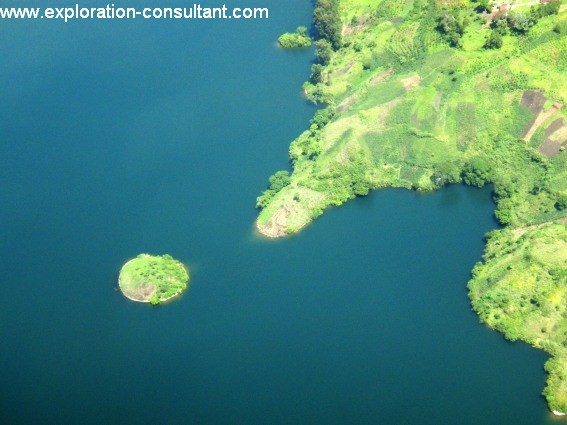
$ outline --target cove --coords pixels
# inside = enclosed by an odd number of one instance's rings
[[[0,285],[0,423],[253,424],[316,423],[335,424],[552,424],[541,393],[546,355],[521,343],[507,343],[500,335],[479,324],[465,293],[470,270],[482,254],[484,233],[495,228],[490,191],[453,186],[428,195],[401,190],[383,190],[331,210],[297,236],[275,242],[253,236],[254,201],[275,169],[285,169],[288,143],[304,129],[315,110],[301,98],[300,85],[308,77],[312,51],[283,52],[274,45],[279,34],[310,22],[312,10],[309,1],[271,1],[269,21],[146,22],[9,23],[0,27],[2,103],[0,107],[0,269],[4,272]],[[161,309],[127,302],[117,290],[118,271],[125,261],[140,252],[169,253],[191,268],[191,285],[185,294]]]

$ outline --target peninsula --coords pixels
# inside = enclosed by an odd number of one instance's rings
[[[521,0],[511,5],[479,0],[318,0],[314,11],[316,62],[303,90],[307,98],[320,106],[309,126],[288,148],[293,172],[277,171],[269,180],[269,187],[257,198],[259,232],[270,237],[282,237],[299,231],[329,208],[379,188],[398,187],[423,191],[431,191],[456,182],[479,187],[493,183],[496,217],[505,228],[489,233],[483,261],[475,266],[469,287],[472,306],[483,322],[500,331],[510,340],[522,340],[553,355],[545,366],[549,376],[544,393],[551,411],[559,415],[567,412],[567,130],[565,106],[567,96],[567,13],[560,1],[533,2]]]
[[[183,264],[173,258],[169,255],[157,256],[146,254],[140,254],[135,258],[125,263],[120,272],[119,277],[119,285],[120,289],[125,296],[133,301],[142,302],[147,302],[156,305],[180,295],[187,287],[189,279],[188,271]]]

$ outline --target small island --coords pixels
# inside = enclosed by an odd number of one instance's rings
[[[294,33],[287,32],[283,34],[278,38],[278,42],[281,47],[286,48],[305,48],[311,46],[311,39],[307,32],[307,28],[303,26],[299,26]]]
[[[184,265],[167,254],[162,256],[157,256],[146,254],[141,254],[124,264],[119,274],[119,286],[122,293],[131,300],[139,302],[147,302],[156,305],[180,295],[188,287],[189,275],[187,270]]]

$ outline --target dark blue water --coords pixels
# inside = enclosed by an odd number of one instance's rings
[[[482,235],[495,227],[489,190],[473,190],[458,186],[427,195],[387,189],[328,212],[298,236],[273,242],[254,236],[255,199],[274,170],[286,168],[288,143],[305,128],[314,111],[300,96],[300,85],[308,77],[312,52],[285,52],[274,46],[278,34],[310,22],[311,2],[304,0],[266,2],[271,14],[269,21],[177,22],[2,22],[0,29],[0,237],[0,424],[545,424],[551,420],[540,393],[546,380],[542,367],[547,355],[522,344],[511,344],[480,324],[470,308],[465,289],[470,270],[483,253]],[[129,302],[117,292],[117,274],[123,262],[141,252],[168,253],[191,266],[192,284],[182,298],[159,308]]]

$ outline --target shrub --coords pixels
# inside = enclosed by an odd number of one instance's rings
[[[508,24],[510,28],[519,33],[524,34],[532,27],[537,23],[537,19],[532,16],[527,15],[519,13],[511,13],[508,17]]]
[[[261,195],[257,198],[257,202],[256,206],[260,208],[266,207],[276,194],[282,189],[287,186],[291,183],[291,179],[288,171],[283,170],[277,172],[269,178],[270,187]]]
[[[278,42],[282,47],[287,48],[303,48],[311,46],[311,40],[307,33],[307,29],[304,27],[298,27],[295,33],[284,33],[278,38]]]
[[[444,12],[442,15],[437,18],[437,23],[436,27],[437,31],[441,33],[445,39],[451,46],[456,47],[461,47],[461,38],[464,33],[464,29],[465,27],[461,21],[457,17],[452,14],[448,12]]]
[[[279,171],[277,172],[269,178],[270,185],[270,189],[276,191],[276,192],[280,191],[283,187],[287,186],[291,183],[291,179],[289,175],[289,172],[284,170],[285,171]]]
[[[312,73],[311,74],[309,79],[311,83],[315,85],[323,81],[323,72],[324,68],[323,65],[319,64],[313,64],[311,68]]]
[[[490,5],[488,0],[478,0],[476,5],[475,10],[477,13],[490,12]]]
[[[318,0],[314,12],[314,20],[315,26],[318,32],[318,37],[327,40],[331,45],[334,50],[338,50],[342,44],[342,24],[339,13],[338,0]]]
[[[485,42],[484,46],[482,47],[489,49],[500,49],[502,46],[503,42],[502,37],[500,33],[496,31],[491,31]]]
[[[326,39],[322,39],[315,42],[316,50],[315,54],[320,63],[325,66],[328,65],[332,58],[333,50],[331,45]]]
[[[316,126],[315,130],[323,128],[335,115],[335,109],[332,107],[328,107],[324,109],[317,110],[314,116],[310,121],[311,127]]]
[[[551,15],[558,14],[561,5],[561,1],[553,1],[546,4],[541,4],[530,8],[530,15],[536,20],[543,17]]]
[[[560,194],[562,195],[559,195],[556,203],[555,204],[555,208],[560,211],[567,209],[567,195]]]
[[[479,187],[483,187],[487,183],[491,182],[491,167],[487,160],[481,157],[477,157],[472,159],[464,165],[462,174],[463,180],[466,184]]]
[[[461,179],[460,174],[460,170],[456,164],[449,162],[445,162],[439,164],[432,174],[431,179],[432,183],[437,187],[441,187],[447,184],[452,183],[458,183]]]
[[[491,24],[491,28],[498,33],[503,36],[508,34],[509,32],[508,23],[506,17],[501,18],[503,19],[493,19],[492,23]]]
[[[563,35],[563,34],[567,34],[567,21],[563,20],[565,21],[558,22],[554,27],[553,30],[555,33]]]

